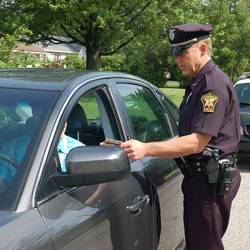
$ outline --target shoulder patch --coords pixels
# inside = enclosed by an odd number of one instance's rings
[[[219,97],[215,95],[210,92],[208,92],[208,93],[201,96],[201,101],[203,105],[203,112],[209,113],[213,113],[215,109],[215,107],[218,101],[219,101]]]

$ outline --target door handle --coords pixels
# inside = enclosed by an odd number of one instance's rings
[[[136,214],[141,212],[141,210],[147,206],[150,200],[149,195],[144,195],[143,197],[139,196],[137,196],[134,200],[132,205],[128,205],[126,208],[130,213],[136,213]]]

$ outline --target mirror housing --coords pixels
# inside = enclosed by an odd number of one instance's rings
[[[71,150],[68,154],[66,160],[66,164],[68,171],[65,173],[54,173],[52,177],[57,185],[60,187],[74,187],[86,185],[90,185],[97,184],[114,181],[124,178],[130,173],[130,166],[128,158],[124,150],[119,147],[114,146],[110,147],[96,146],[82,146]]]

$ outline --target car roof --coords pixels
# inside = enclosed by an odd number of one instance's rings
[[[250,83],[250,79],[248,77],[247,79],[243,79],[236,82],[234,86],[241,84],[243,84]]]
[[[92,71],[88,71],[67,69],[52,69],[48,68],[32,69],[0,69],[0,87],[17,88],[21,88],[36,89],[58,91],[65,89],[69,85],[76,85],[84,82],[85,81],[98,79],[119,77],[124,78],[128,78],[145,82],[145,80],[135,76],[129,74],[117,72]]]

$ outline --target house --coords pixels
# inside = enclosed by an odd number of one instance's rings
[[[75,54],[79,56],[81,58],[85,58],[86,60],[86,51],[85,47],[74,43],[70,44],[65,43],[55,44],[51,43],[47,45],[43,45],[42,43],[35,43],[37,44],[32,44],[28,45],[22,44],[13,49],[13,52],[28,52],[37,56],[40,61],[48,61],[46,60],[53,62],[62,62],[68,55]],[[66,41],[67,41],[66,38],[62,38]]]

